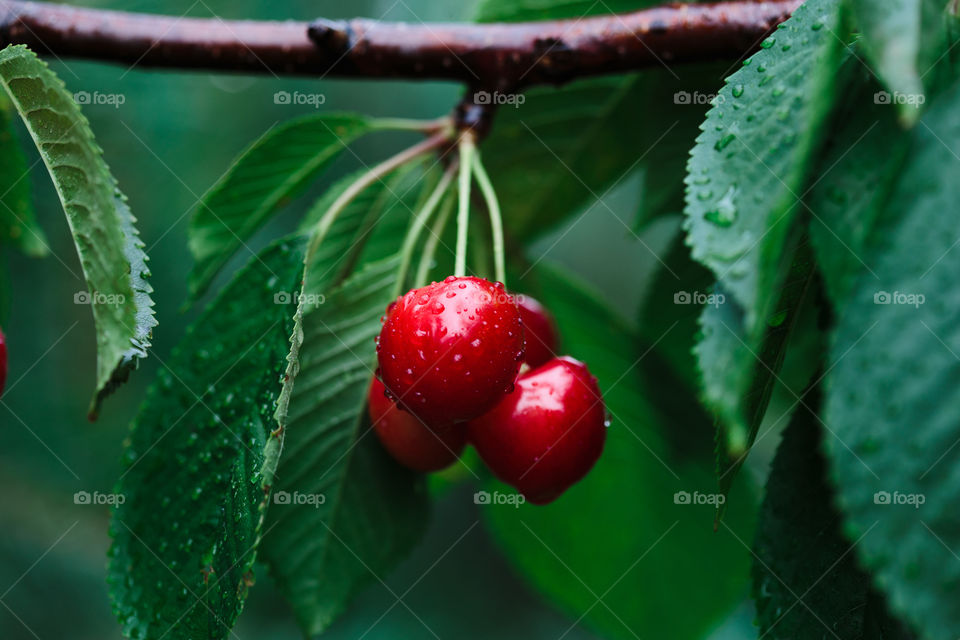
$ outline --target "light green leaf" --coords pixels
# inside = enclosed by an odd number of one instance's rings
[[[763,43],[763,48],[728,79],[702,126],[703,131],[691,153],[687,174],[686,227],[694,258],[713,270],[722,286],[743,309],[748,334],[764,324],[776,298],[777,285],[785,275],[784,255],[810,168],[824,136],[823,126],[836,99],[835,78],[838,72],[845,33],[841,30],[838,0],[812,0],[804,4]]]
[[[703,400],[719,418],[720,457],[740,461],[756,434],[780,366],[792,322],[812,273],[809,257],[795,252],[806,244],[800,238],[797,219],[812,163],[819,151],[825,125],[836,97],[843,47],[839,0],[812,0],[799,7],[726,82],[702,126],[703,131],[691,153],[687,175],[686,228],[693,257],[715,273],[724,304],[707,307],[701,320],[704,334],[697,347],[697,360],[702,376]]]
[[[206,194],[192,215],[189,230],[189,246],[196,262],[190,278],[190,290],[193,297],[201,295],[224,264],[278,208],[302,192],[309,184],[346,146],[375,127],[375,122],[361,115],[330,113],[303,117],[286,122],[271,129],[240,154],[231,167]]]
[[[886,611],[882,597],[873,591],[870,577],[858,567],[852,543],[841,536],[841,515],[832,505],[833,496],[826,477],[826,465],[821,454],[821,427],[813,409],[819,406],[819,394],[813,393],[798,411],[784,434],[771,470],[754,544],[753,595],[757,605],[757,620],[761,636],[775,640],[829,637],[890,640],[911,638]]]
[[[150,289],[145,279],[149,275],[142,243],[134,226],[135,221],[95,141],[88,122],[62,83],[45,64],[24,46],[9,46],[0,53],[0,81],[30,133],[49,172],[62,204],[76,244],[88,291],[78,293],[79,299],[91,303],[97,330],[98,358],[95,396],[90,409],[91,420],[97,416],[102,399],[124,381],[146,354],[154,321]]]
[[[641,381],[634,333],[587,290],[553,269],[538,269],[538,296],[555,315],[560,329],[563,352],[583,360],[598,379],[611,420],[605,450],[592,472],[555,502],[546,506],[490,504],[481,508],[488,524],[509,558],[526,579],[572,617],[609,638],[669,638],[679,640],[701,638],[741,600],[746,578],[754,506],[747,492],[732,500],[726,528],[713,532],[714,507],[710,504],[683,504],[685,491],[693,502],[708,501],[715,495],[710,446],[697,446],[697,441],[708,444],[713,426],[707,418],[681,425],[666,422]],[[699,457],[667,444],[681,437],[701,451]],[[489,490],[508,490],[499,484]]]
[[[960,254],[955,245],[960,185],[958,180],[960,145],[960,86],[955,86],[936,100],[914,131],[908,158],[886,203],[863,261],[873,270],[860,276],[845,303],[837,309],[837,324],[830,351],[832,369],[828,377],[824,422],[832,429],[825,442],[831,474],[845,518],[844,534],[860,543],[855,546],[862,563],[886,593],[893,611],[915,626],[922,639],[953,637],[960,626],[960,610],[954,605],[960,595],[960,563],[955,554],[960,545],[960,523],[956,506],[960,500],[956,444],[960,438],[960,323],[960,289],[956,285]]]
[[[49,253],[49,247],[42,229],[36,221],[30,189],[29,169],[26,158],[20,146],[13,129],[13,106],[7,96],[0,93],[0,176],[0,243],[7,242],[17,247],[28,255],[41,257]]]
[[[758,330],[759,338],[748,332],[742,310],[720,286],[712,294],[723,301],[705,306],[700,318],[702,335],[695,348],[695,354],[700,370],[704,396],[708,404],[720,418],[717,440],[717,466],[721,491],[726,493],[747,453],[754,442],[780,375],[790,342],[799,325],[801,333],[809,334],[817,332],[812,315],[803,313],[803,306],[807,304],[815,273],[809,244],[804,242],[794,254],[794,262],[786,279],[782,284],[777,304],[766,325]],[[799,396],[801,389],[792,389],[793,394]],[[808,323],[800,324],[804,317]]]
[[[271,419],[293,322],[289,291],[296,291],[302,274],[304,238],[299,236],[277,242],[241,270],[189,330],[151,389],[128,441],[124,456],[125,470],[117,487],[118,503],[111,524],[112,543],[108,577],[115,611],[127,636],[147,640],[227,637],[241,610],[249,587],[264,510],[278,450]]]
[[[301,345],[295,344],[294,353],[298,370],[287,407],[281,398],[281,425],[285,432],[285,449],[277,475],[276,496],[290,496],[289,503],[274,503],[269,516],[263,554],[277,585],[291,605],[303,631],[310,636],[323,632],[359,590],[395,565],[419,538],[427,520],[428,496],[422,477],[400,467],[379,445],[366,413],[366,395],[376,362],[374,340],[380,329],[380,318],[394,294],[398,263],[396,257],[369,264],[327,294],[324,304],[303,310]]]
[[[940,0],[886,0],[880,3],[869,0],[851,0],[853,18],[862,33],[862,44],[867,57],[888,91],[877,95],[883,97],[882,104],[895,104],[902,120],[911,126],[919,117],[924,100],[924,78],[944,51],[940,51],[943,41],[943,14],[947,3]]]

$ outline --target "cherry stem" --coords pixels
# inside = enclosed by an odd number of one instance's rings
[[[366,172],[346,188],[327,210],[316,224],[311,233],[311,237],[305,255],[305,263],[309,264],[313,256],[339,215],[346,207],[352,201],[367,188],[397,168],[419,156],[439,147],[448,141],[447,132],[439,132],[383,161]]]
[[[422,207],[415,215],[404,239],[400,254],[401,260],[398,270],[395,288],[395,295],[400,295],[410,264],[413,251],[422,232],[437,206],[450,187],[457,169],[457,162],[453,162],[446,170]]]
[[[450,116],[443,116],[443,117],[427,120],[399,118],[377,118],[373,120],[373,126],[379,129],[409,131],[414,131],[428,134],[432,134],[447,130],[451,130],[454,122]]]
[[[414,285],[418,288],[426,285],[433,260],[451,214],[455,200],[452,190],[443,203],[424,246],[415,279]]]
[[[506,276],[503,226],[500,207],[495,191],[482,163],[479,151],[477,150],[472,169],[482,193],[489,213],[493,242],[494,267],[496,280],[500,282],[506,286]]]
[[[472,167],[476,149],[472,132],[466,131],[461,136],[459,143],[460,164],[459,183],[459,206],[454,275],[458,277],[467,276],[466,261],[470,201],[470,193],[472,178]]]

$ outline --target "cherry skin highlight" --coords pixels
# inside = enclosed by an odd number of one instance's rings
[[[447,467],[458,459],[466,444],[466,430],[461,426],[455,425],[439,431],[432,431],[411,413],[400,410],[388,396],[382,382],[374,377],[368,393],[368,407],[375,431],[383,445],[394,459],[410,469],[421,472],[437,471]]]
[[[434,428],[479,417],[513,389],[524,355],[523,329],[518,308],[513,297],[507,294],[502,285],[474,277],[450,277],[443,281],[410,291],[389,307],[377,343],[379,376],[400,407],[414,414]]]
[[[2,330],[0,330],[0,395],[2,395],[4,388],[8,369],[6,341]]]
[[[547,310],[534,298],[524,295],[519,295],[517,300],[525,335],[525,362],[535,369],[553,358],[558,347],[558,336],[553,319]]]
[[[583,363],[568,357],[554,358],[546,364],[521,376],[514,392],[505,397],[493,410],[468,424],[468,439],[492,472],[503,481],[513,486],[533,504],[550,503],[587,474],[602,453],[606,435],[605,409],[596,381]]]

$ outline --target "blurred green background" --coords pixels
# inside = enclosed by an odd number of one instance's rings
[[[35,164],[32,177],[37,209],[55,255],[40,261],[11,254],[13,308],[6,330],[10,352],[10,373],[0,420],[0,516],[6,524],[0,547],[0,639],[59,638],[102,640],[119,637],[104,585],[108,508],[73,504],[75,491],[109,492],[118,475],[122,441],[148,385],[197,311],[179,312],[186,297],[186,276],[191,263],[186,247],[187,214],[240,150],[278,121],[313,111],[310,106],[274,105],[273,94],[280,89],[325,94],[324,110],[354,110],[375,115],[428,118],[447,114],[462,90],[454,84],[351,81],[150,71],[71,60],[49,62],[71,90],[124,95],[123,105],[85,105],[84,111],[134,211],[151,260],[158,324],[153,352],[125,388],[108,400],[99,423],[89,425],[84,418],[93,384],[95,345],[90,309],[73,303],[73,294],[85,288],[63,214],[42,164]],[[591,633],[549,606],[518,579],[488,539],[471,498],[473,487],[463,486],[448,492],[437,506],[429,534],[416,552],[383,584],[372,585],[327,635],[334,638],[391,638],[470,637],[587,639]],[[530,256],[565,265],[599,288],[624,316],[633,317],[656,259],[622,223],[632,224],[640,189],[638,179],[627,178],[606,198],[620,222],[605,207],[594,206],[575,219],[576,233],[557,230],[531,247]],[[412,0],[305,1],[223,0],[114,1],[73,3],[103,8],[229,19],[301,19],[363,16],[415,22],[470,19],[473,2]],[[300,638],[285,605],[274,595],[262,570],[233,638]],[[316,195],[335,178],[385,156],[413,138],[400,133],[366,138],[348,152],[309,194]],[[308,195],[286,210],[250,243],[255,249],[294,225],[311,199]],[[726,639],[754,637],[751,603],[745,603],[713,637]],[[662,252],[677,225],[667,220],[644,232],[643,244]],[[250,255],[244,253],[221,276],[220,283]],[[415,584],[399,606],[391,593],[402,594]],[[434,567],[438,549],[452,547]],[[26,144],[32,162],[37,154]]]

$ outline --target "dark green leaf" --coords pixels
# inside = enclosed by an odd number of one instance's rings
[[[289,121],[270,130],[240,154],[231,167],[209,191],[192,215],[189,231],[189,245],[196,262],[190,278],[191,294],[195,297],[203,293],[222,266],[278,208],[302,192],[313,179],[350,143],[375,127],[374,121],[358,114],[323,114],[304,117]]]
[[[135,221],[106,164],[87,121],[62,83],[39,58],[23,46],[9,46],[0,53],[0,80],[31,135],[50,174],[68,219],[88,287],[88,292],[78,292],[76,300],[91,303],[97,330],[98,358],[95,397],[90,410],[91,419],[96,417],[101,400],[128,377],[129,373],[146,354],[155,320],[149,295],[151,288],[144,279],[149,275],[142,243],[134,226]]]
[[[263,554],[280,590],[289,601],[304,632],[310,636],[323,632],[361,588],[388,570],[406,554],[421,534],[427,518],[428,497],[422,477],[402,468],[385,453],[373,433],[366,411],[366,395],[375,364],[374,338],[380,331],[380,318],[394,294],[398,259],[391,258],[367,265],[326,295],[325,304],[303,310],[302,344],[297,355],[298,372],[282,420],[285,436],[285,448],[278,473],[275,497],[289,497],[289,503],[275,503],[270,511]]]
[[[562,88],[538,88],[525,91],[523,104],[499,108],[490,137],[484,141],[483,150],[489,173],[507,216],[505,222],[511,234],[527,239],[558,225],[584,205],[594,202],[636,169],[655,166],[663,154],[676,148],[676,136],[668,136],[668,144],[661,145],[662,139],[695,110],[687,108],[678,116],[672,104],[662,104],[660,88],[673,86],[675,76],[665,79],[666,68],[639,74],[588,79],[574,82]],[[479,19],[486,22],[570,18],[634,10],[658,4],[655,0],[621,0],[597,3],[581,0],[549,2],[486,0],[478,8]],[[638,123],[641,105],[656,99],[659,109],[648,119]],[[626,230],[633,224],[632,217],[621,216]]]
[[[811,216],[810,233],[818,265],[831,300],[840,305],[846,300],[857,277],[869,268],[863,261],[863,255],[877,218],[889,195],[902,164],[909,144],[909,133],[901,128],[895,120],[895,113],[886,105],[877,105],[872,98],[878,87],[865,70],[853,81],[850,91],[851,98],[838,117],[821,162],[823,171],[807,195],[808,210]],[[853,60],[849,64],[860,65],[859,61]]]
[[[50,251],[43,231],[36,221],[30,190],[29,168],[26,159],[13,130],[13,107],[9,99],[0,93],[0,176],[0,242],[9,242],[29,255],[42,257]]]
[[[757,605],[757,619],[761,635],[772,640],[791,640],[801,638],[861,638],[865,640],[891,640],[910,637],[901,632],[894,634],[897,624],[886,615],[881,597],[873,593],[870,578],[858,568],[854,545],[841,535],[841,516],[832,504],[833,497],[826,478],[826,466],[821,453],[821,426],[814,412],[819,406],[819,394],[813,393],[796,413],[781,442],[769,477],[754,544],[753,595]],[[886,633],[877,632],[882,625]]]
[[[674,373],[694,387],[698,380],[693,350],[695,338],[699,332],[699,318],[703,305],[712,293],[713,275],[703,266],[692,260],[682,234],[678,234],[662,259],[665,264],[657,272],[643,303],[639,317],[639,332],[646,342],[657,345],[657,350],[671,367]]]
[[[892,609],[916,627],[921,637],[933,639],[952,637],[960,626],[960,610],[954,605],[960,595],[960,519],[956,506],[960,500],[960,483],[957,478],[960,432],[960,289],[956,285],[960,254],[956,247],[958,204],[960,200],[960,113],[960,85],[939,97],[914,130],[908,157],[876,226],[875,240],[862,256],[872,272],[864,272],[839,310],[830,353],[832,369],[828,378],[824,421],[832,431],[825,439],[831,475],[835,481],[847,537],[860,540],[856,548],[860,558],[888,597]]]
[[[709,447],[702,448],[700,459],[676,455],[666,443],[668,431],[682,428],[709,440],[712,424],[665,424],[641,381],[634,334],[587,290],[552,269],[538,269],[539,297],[555,314],[563,340],[563,351],[586,362],[598,379],[611,420],[605,451],[592,472],[555,502],[544,507],[496,505],[481,507],[493,533],[522,574],[552,601],[608,638],[701,638],[736,605],[743,593],[754,504],[746,493],[731,504],[729,529],[714,533],[712,504],[682,504],[686,491],[693,501],[710,501],[715,497]],[[490,489],[504,491],[500,484]]]
[[[302,274],[304,237],[300,236],[273,245],[247,264],[193,325],[153,386],[131,434],[124,457],[126,468],[116,491],[124,500],[115,511],[110,530],[114,538],[110,553],[109,580],[116,613],[128,637],[145,639],[176,638],[227,638],[240,611],[249,585],[265,506],[265,485],[270,485],[276,439],[268,437],[273,428],[272,416],[292,324],[292,307],[286,292],[296,291]],[[269,457],[264,455],[268,441],[275,446]]]

